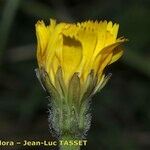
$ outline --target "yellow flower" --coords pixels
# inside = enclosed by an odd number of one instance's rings
[[[36,25],[36,32],[38,45],[37,46],[37,57],[39,68],[43,68],[47,73],[53,86],[56,87],[56,83],[55,79],[56,73],[59,67],[61,66],[63,79],[66,87],[68,87],[70,81],[74,74],[74,73],[78,73],[78,76],[80,80],[80,84],[84,86],[91,71],[93,71],[93,77],[97,78],[96,85],[99,86],[104,80],[104,71],[105,67],[116,61],[121,57],[123,53],[123,49],[121,45],[127,40],[122,38],[117,38],[118,31],[119,27],[119,24],[114,24],[110,21],[111,22],[103,21],[98,22],[96,21],[88,21],[80,23],[75,24],[69,23],[62,23],[56,24],[56,20],[50,19],[50,25],[46,26],[43,21],[38,21]]]
[[[52,96],[51,101],[51,112],[49,117],[51,128],[55,131],[53,132],[61,138],[59,139],[82,139],[90,127],[91,120],[91,116],[89,112],[89,101],[94,94],[102,89],[108,80],[110,76],[109,75],[105,76],[104,70],[107,66],[116,61],[122,56],[123,52],[122,44],[127,40],[123,38],[117,38],[119,26],[118,24],[114,24],[110,21],[111,22],[103,21],[98,22],[96,21],[88,21],[80,23],[75,24],[71,23],[62,23],[56,24],[56,20],[50,19],[50,25],[46,26],[43,21],[38,21],[36,25],[37,47],[37,58],[39,69],[36,70],[37,76],[46,91]]]

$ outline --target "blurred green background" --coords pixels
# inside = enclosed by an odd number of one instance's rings
[[[47,118],[48,114],[48,103],[47,96],[41,87],[35,75],[34,69],[37,67],[36,58],[35,60],[36,50],[35,23],[40,19],[44,19],[44,21],[49,22],[49,18],[55,18],[59,21],[69,21],[73,22],[91,19],[96,20],[106,19],[107,20],[112,20],[120,24],[119,36],[124,36],[130,40],[126,45],[126,50],[124,56],[116,63],[112,65],[107,71],[113,73],[113,76],[101,93],[97,94],[93,99],[91,106],[92,117],[92,122],[91,129],[88,133],[88,146],[82,149],[91,150],[150,150],[150,63],[150,0],[95,0],[91,1],[83,0],[11,0],[0,0],[0,139],[11,140],[21,140],[25,139],[32,140],[51,140],[52,137],[49,131]],[[19,146],[14,148],[8,147],[0,147],[0,149],[7,149],[24,150],[28,149],[38,150],[51,149],[44,147],[28,147],[24,148]]]

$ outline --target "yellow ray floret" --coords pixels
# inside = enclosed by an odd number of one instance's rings
[[[44,68],[48,74],[53,85],[55,86],[55,76],[57,71],[59,67],[61,67],[64,81],[67,86],[74,73],[78,73],[80,80],[81,84],[84,84],[89,74],[93,69],[94,73],[94,76],[98,78],[97,82],[101,82],[104,78],[104,74],[103,72],[106,66],[118,60],[122,56],[123,52],[122,44],[127,40],[123,38],[117,38],[118,31],[119,27],[119,24],[114,24],[110,21],[111,22],[103,21],[98,22],[96,21],[88,21],[80,23],[75,24],[69,23],[59,23],[57,24],[55,20],[51,19],[50,21],[50,25],[46,26],[43,21],[38,21],[36,25],[37,45],[37,57],[39,68]]]

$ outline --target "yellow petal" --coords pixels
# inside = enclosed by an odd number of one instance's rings
[[[82,47],[81,43],[73,38],[68,37],[64,36],[63,37],[63,41],[62,58],[62,64],[64,75],[65,81],[67,85],[69,80],[72,77],[75,72],[78,72],[78,70],[77,70],[81,62],[82,58]]]
[[[94,59],[96,55],[105,47],[115,43],[116,41],[118,31],[119,25],[117,24],[112,25],[114,24],[111,21],[107,23],[107,21],[105,21],[101,22],[103,21],[99,22],[97,28],[98,40],[96,48],[94,54]]]
[[[77,25],[73,24],[70,24],[66,30],[63,31],[64,35],[75,38],[76,39],[81,42],[82,48],[82,56],[83,54],[81,65],[80,63],[79,74],[80,78],[82,78],[82,80],[86,79],[87,75],[90,73],[92,65],[92,61],[94,61],[91,59],[93,55],[96,46],[97,40],[96,28],[95,30],[96,23],[94,26],[94,23],[91,21],[87,21],[89,22],[77,23]]]
[[[37,42],[38,43],[37,46],[37,57],[39,62],[41,62],[38,64],[41,64],[44,59],[43,56],[44,58],[44,53],[47,45],[48,39],[48,29],[45,25],[43,21],[38,21],[36,25],[34,26],[36,26],[36,30]]]
[[[98,73],[97,73],[99,77],[100,80],[101,78],[101,76],[103,73],[104,68],[109,64],[112,58],[112,53],[108,54],[107,54],[103,56],[102,57],[100,62],[99,65]]]
[[[121,46],[117,46],[113,51],[113,55],[110,63],[108,64],[111,64],[119,59],[123,54],[123,52],[124,48]]]
[[[36,32],[39,46],[41,51],[44,51],[48,41],[48,29],[45,25],[43,21],[38,21],[36,25]]]
[[[105,67],[109,64],[110,64],[110,63],[112,59],[113,54],[113,50],[119,45],[123,43],[119,42],[114,44],[113,44],[106,47],[101,50],[97,55],[95,59],[95,61],[93,65],[93,69],[95,70],[95,73],[100,75],[102,74]]]
[[[47,49],[45,54],[46,56],[46,68],[47,72],[49,72],[51,68],[48,66],[51,66],[51,63],[53,63],[53,58],[55,55],[55,53],[59,60],[60,59],[61,59],[62,48],[63,44],[63,40],[62,35],[61,33],[64,28],[65,28],[65,24],[64,23],[60,23],[62,24],[59,24],[55,26],[53,31],[49,37],[50,37],[47,45]]]
[[[53,62],[50,66],[46,66],[49,68],[45,71],[47,71],[50,77],[50,80],[53,85],[55,85],[55,79],[56,73],[58,69],[58,68],[60,65],[60,64],[58,59],[55,55],[52,60]]]
[[[119,28],[119,24],[116,24],[116,22],[113,26],[113,23],[110,21],[109,23],[108,21],[107,30],[108,31],[114,36],[114,39],[118,38],[117,37],[118,32]]]
[[[89,22],[85,22],[78,27],[80,28],[77,34],[77,39],[79,39],[82,44],[83,48],[83,57],[82,62],[80,67],[81,77],[84,81],[86,79],[92,68],[93,60],[92,58],[96,47],[97,41],[97,34],[95,33],[95,29],[93,25],[92,27],[93,22],[87,21]]]

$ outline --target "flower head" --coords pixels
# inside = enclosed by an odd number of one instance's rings
[[[101,85],[105,79],[104,71],[105,67],[116,61],[121,57],[123,53],[123,49],[121,45],[127,40],[122,38],[117,38],[118,31],[119,25],[115,23],[104,21],[97,22],[89,21],[84,22],[75,24],[69,23],[59,23],[57,24],[55,20],[51,19],[50,21],[50,25],[46,26],[43,21],[38,21],[36,25],[36,32],[38,44],[37,49],[37,57],[39,68],[43,68],[47,73],[49,77],[50,81],[55,88],[57,88],[56,81],[56,76],[57,72],[61,67],[63,81],[67,89],[72,78],[75,74],[80,80],[80,85],[85,86],[89,75],[92,71],[92,76],[93,80],[96,79],[95,87]]]
[[[36,25],[37,45],[37,58],[38,64],[37,75],[44,88],[51,94],[52,98],[51,103],[52,103],[52,107],[50,115],[50,120],[51,126],[59,136],[70,135],[74,138],[81,138],[86,132],[89,129],[91,117],[88,111],[89,105],[89,101],[93,95],[97,92],[101,90],[106,83],[110,76],[105,76],[104,70],[107,66],[116,61],[122,56],[123,52],[122,44],[127,40],[123,38],[117,38],[119,26],[118,24],[114,24],[110,21],[111,22],[103,21],[98,22],[88,21],[84,22],[75,24],[69,23],[59,23],[57,24],[55,20],[51,19],[50,24],[46,26],[43,21],[38,21]]]

